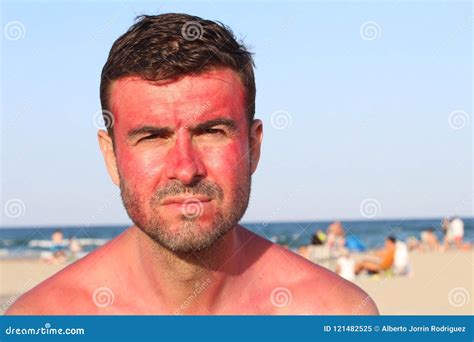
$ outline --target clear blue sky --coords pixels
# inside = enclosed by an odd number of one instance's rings
[[[264,139],[262,159],[253,180],[252,198],[244,221],[314,220],[321,219],[364,219],[359,206],[367,198],[376,199],[379,205],[377,218],[436,217],[455,214],[469,216],[473,215],[472,158],[472,5],[470,1],[460,2],[341,2],[185,2],[37,2],[3,1],[2,10],[2,210],[2,226],[97,224],[123,224],[129,222],[118,196],[118,190],[108,177],[98,148],[93,116],[100,109],[98,92],[100,72],[113,41],[131,25],[136,15],[169,12],[184,12],[224,22],[255,51],[257,90],[257,117],[264,120]],[[292,124],[279,131],[271,124],[272,112],[287,111]],[[12,199],[20,199],[24,205],[22,215],[16,219],[5,214],[6,202]],[[5,28],[13,21],[20,21],[20,40]],[[374,37],[363,30],[366,22],[376,22]]]

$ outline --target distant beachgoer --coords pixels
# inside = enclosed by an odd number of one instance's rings
[[[64,234],[62,230],[60,229],[58,229],[54,231],[51,236],[52,243],[53,243],[51,247],[52,251],[62,250],[64,247]]]
[[[345,248],[344,247],[341,251],[341,256],[338,258],[336,266],[336,271],[339,275],[347,280],[352,281],[355,279],[355,261],[351,256],[349,250]]]
[[[454,244],[458,249],[466,249],[470,248],[470,244],[463,244],[464,232],[464,223],[460,217],[454,217],[450,222],[447,229],[447,233],[445,239],[444,246],[446,250]]]
[[[355,269],[355,273],[358,274],[365,270],[371,273],[378,273],[382,271],[390,269],[394,263],[396,238],[392,236],[388,236],[385,241],[385,247],[377,251],[372,255],[367,256],[364,260],[356,265]]]
[[[327,239],[327,235],[320,229],[318,229],[315,234],[316,237],[317,235],[317,237],[322,243],[323,244],[325,243]]]
[[[441,223],[441,227],[443,235],[443,241],[446,241],[446,236],[449,229],[449,226],[450,222],[448,218],[443,218],[442,222]]]
[[[345,231],[340,221],[335,221],[334,223],[330,224],[327,230],[327,243],[332,255],[335,256],[339,256],[345,244]]]
[[[51,244],[49,253],[46,255],[45,260],[50,263],[62,263],[66,261],[66,254],[64,248],[65,248],[64,235],[63,230],[57,229],[52,233],[51,238],[52,244]]]
[[[420,251],[438,251],[440,248],[440,244],[433,228],[427,228],[427,229],[421,232],[421,243],[419,247]]]
[[[406,243],[402,241],[396,241],[395,245],[394,264],[393,262],[394,273],[397,275],[410,275],[412,272],[410,264],[409,257],[408,247]]]
[[[451,221],[448,221],[447,224],[446,229],[446,233],[444,237],[444,249],[448,249],[454,241],[453,235],[451,227]]]
[[[312,237],[312,239],[311,244],[314,245],[323,245],[324,243],[321,239],[319,235],[315,234]]]
[[[450,224],[450,227],[454,241],[457,247],[461,248],[463,240],[464,234],[464,222],[458,217],[454,217]]]
[[[82,250],[82,247],[77,239],[73,237],[73,238],[70,239],[69,245],[69,249],[71,253],[71,257],[74,259],[78,258],[79,254]]]
[[[311,244],[309,245],[304,245],[300,247],[299,246],[298,252],[299,254],[307,259],[311,260],[312,248],[310,247],[315,246],[320,246],[324,244],[320,237],[322,235],[318,235],[318,233],[316,233],[312,235],[311,240]]]
[[[414,236],[409,236],[406,241],[407,246],[409,251],[412,251],[419,248],[420,244],[419,240]]]

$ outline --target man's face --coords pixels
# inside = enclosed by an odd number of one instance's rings
[[[185,252],[205,249],[236,225],[244,213],[248,205],[250,190],[251,174],[255,169],[256,158],[252,141],[257,141],[259,151],[261,138],[261,122],[249,123],[246,114],[244,89],[237,75],[229,69],[213,71],[196,76],[188,76],[179,80],[160,85],[153,84],[140,78],[126,77],[113,82],[110,92],[110,105],[114,118],[115,160],[123,202],[126,209],[133,222],[154,240],[170,250]],[[249,139],[249,124],[253,133],[257,132],[257,139]]]

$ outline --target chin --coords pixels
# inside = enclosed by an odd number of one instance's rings
[[[232,229],[233,225],[221,224],[224,222],[211,222],[201,219],[184,219],[177,222],[170,223],[146,229],[142,229],[150,238],[163,247],[174,252],[196,252],[208,249],[214,245],[219,239]]]

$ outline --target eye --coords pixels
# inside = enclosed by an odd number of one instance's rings
[[[221,129],[211,128],[209,128],[205,130],[204,133],[205,134],[215,135],[220,134],[225,134],[225,132]]]
[[[147,136],[146,136],[139,140],[149,140],[154,139],[158,137],[158,134],[151,134]]]
[[[139,139],[138,142],[151,141],[153,140],[167,138],[163,134],[153,133],[150,134],[145,136]]]

